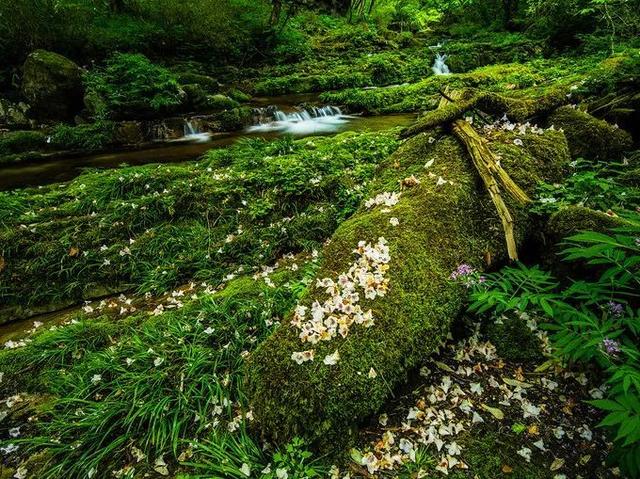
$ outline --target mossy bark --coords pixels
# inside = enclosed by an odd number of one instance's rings
[[[324,263],[317,277],[336,279],[356,259],[352,253],[359,241],[373,242],[384,236],[390,246],[389,291],[383,298],[361,301],[364,310],[372,309],[375,323],[371,328],[354,328],[347,337],[315,345],[315,361],[299,365],[292,361],[291,353],[313,347],[298,338],[298,330],[287,321],[252,354],[247,363],[247,391],[263,433],[281,444],[296,435],[305,435],[327,449],[343,444],[360,420],[377,411],[410,369],[435,350],[446,336],[451,322],[463,309],[464,287],[450,280],[451,272],[463,262],[481,269],[485,259],[506,260],[505,240],[496,211],[464,147],[449,134],[434,143],[429,137],[438,133],[432,131],[412,137],[381,167],[372,189],[373,194],[397,188],[398,182],[409,175],[419,175],[421,183],[402,192],[399,203],[386,214],[380,206],[372,210],[362,209],[339,227],[324,251]],[[542,178],[551,181],[558,180],[570,155],[563,133],[550,131],[542,135],[529,135],[524,138],[524,147],[515,147],[509,133],[497,138],[490,145],[502,158],[502,166],[528,192]],[[516,242],[521,244],[530,226],[524,208],[508,201],[514,217]],[[327,297],[322,288],[312,287],[302,303],[309,306],[314,300],[323,301]],[[322,357],[339,350],[341,360],[334,366],[323,365]],[[397,228],[390,224],[390,217],[400,218]],[[425,172],[425,161],[436,159]],[[375,378],[368,375],[373,368]]]
[[[563,130],[567,138],[572,156],[600,160],[610,160],[619,158],[623,152],[631,148],[632,144],[631,135],[623,130],[602,120],[598,119],[583,111],[568,106],[560,108],[549,117],[548,123]]]

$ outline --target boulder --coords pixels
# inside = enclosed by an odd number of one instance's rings
[[[29,55],[23,66],[22,94],[27,99],[31,106],[30,113],[36,118],[41,120],[62,119],[71,119],[82,108],[83,100],[82,69],[72,61],[58,54],[43,50],[37,50]]]
[[[141,122],[135,121],[123,121],[118,124],[114,133],[114,139],[115,143],[125,145],[136,145],[145,141],[145,139]]]

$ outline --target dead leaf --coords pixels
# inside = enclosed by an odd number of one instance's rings
[[[569,398],[564,405],[562,410],[565,414],[569,415],[573,415],[573,410],[576,406],[576,402],[573,398]]]
[[[515,378],[519,381],[524,381],[525,377],[524,376],[523,371],[521,367],[518,367],[514,374]]]
[[[527,431],[529,435],[534,436],[539,435],[539,429],[537,424],[533,424],[528,427]]]
[[[505,474],[510,474],[513,472],[513,468],[505,464],[505,465],[502,466],[502,472]]]
[[[435,365],[440,369],[451,373],[455,373],[455,372],[451,367],[444,363],[438,361],[434,361]]]
[[[503,377],[502,379],[506,384],[514,387],[529,388],[533,386],[532,384],[519,380]]]
[[[565,460],[560,458],[555,458],[550,467],[551,472],[552,471],[556,471],[560,469],[565,463]]]
[[[585,456],[581,456],[579,461],[580,465],[586,465],[591,459],[591,455],[583,455]]]
[[[534,371],[534,372],[539,373],[544,372],[559,362],[558,361],[557,359],[550,359],[545,362],[537,367]]]
[[[6,263],[4,257],[0,256],[0,272],[2,272],[5,268],[6,267]]]
[[[501,420],[505,419],[504,418],[504,413],[498,408],[491,407],[483,403],[484,404],[481,404],[482,409],[488,412],[493,415],[496,419]]]
[[[77,257],[80,251],[79,248],[75,247],[71,247],[69,251],[69,256],[72,257]]]

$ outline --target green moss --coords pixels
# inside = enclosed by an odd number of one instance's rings
[[[65,186],[53,185],[39,189],[0,193],[0,240],[5,266],[0,273],[0,293],[7,308],[23,308],[77,301],[94,297],[95,291],[111,287],[158,292],[193,280],[218,282],[241,266],[249,268],[272,263],[282,254],[316,247],[332,234],[338,223],[353,213],[362,196],[359,185],[370,180],[378,163],[397,147],[396,131],[357,134],[351,133],[311,140],[247,141],[227,149],[212,150],[201,162],[170,165],[152,165],[86,173]],[[225,242],[228,235],[234,235],[231,243]],[[19,224],[30,224],[31,228],[21,228]],[[69,254],[76,247],[81,254]]]
[[[523,319],[516,317],[505,317],[487,326],[487,337],[495,346],[499,356],[509,361],[515,361],[519,362],[528,361],[536,361],[542,359],[542,353],[540,341],[528,327],[526,323]]]
[[[551,237],[553,242],[557,242],[563,239],[582,231],[594,231],[603,233],[607,233],[613,228],[621,227],[627,225],[627,222],[621,218],[610,216],[602,212],[579,206],[571,206],[560,210],[553,214],[549,219],[546,229],[547,234]]]
[[[464,458],[469,467],[469,471],[473,471],[473,477],[480,479],[548,479],[554,476],[537,464],[525,462],[517,453],[520,438],[514,438],[514,433],[503,431],[497,432],[488,431],[483,434],[479,434],[473,437],[468,437],[461,440],[464,445]],[[471,476],[464,471],[456,471],[448,476],[454,479],[466,479]],[[504,465],[511,467],[511,472],[505,474],[502,470]]]
[[[197,85],[208,93],[212,93],[217,92],[219,88],[219,84],[215,79],[208,76],[196,73],[190,72],[183,72],[177,74],[177,79],[180,84],[184,86],[189,85]]]
[[[46,145],[46,137],[42,132],[32,131],[13,131],[0,134],[0,155],[8,155],[43,149]]]
[[[589,114],[571,107],[564,107],[559,109],[548,118],[548,123],[564,130],[570,147],[572,156],[593,159],[609,160],[619,158],[623,152],[631,147],[632,143],[631,136],[626,132],[602,120],[597,119]]]
[[[52,145],[59,149],[66,150],[80,150],[95,151],[103,149],[115,143],[116,139],[116,124],[112,122],[103,120],[94,123],[72,126],[64,124],[60,124],[54,127],[51,136],[51,141]]]
[[[488,252],[498,261],[505,256],[504,240],[494,208],[480,184],[461,146],[451,137],[447,136],[432,144],[425,133],[410,139],[382,165],[369,191],[371,195],[397,186],[402,178],[421,169],[428,159],[436,158],[430,170],[436,178],[421,173],[421,184],[403,192],[399,203],[386,215],[380,208],[369,211],[363,209],[339,227],[323,254],[325,261],[317,276],[334,278],[346,271],[354,260],[353,250],[360,241],[375,242],[380,236],[388,239],[391,255],[389,292],[384,298],[371,301],[363,300],[363,309],[372,308],[376,323],[372,328],[354,328],[347,338],[315,345],[316,361],[299,366],[291,360],[291,352],[309,349],[309,344],[301,342],[294,327],[286,323],[262,344],[248,362],[248,392],[257,417],[265,434],[282,443],[295,435],[307,435],[325,447],[333,447],[344,442],[359,420],[378,410],[394,387],[404,379],[408,369],[435,349],[445,336],[451,322],[463,307],[461,286],[449,280],[450,273],[462,262],[482,268],[483,256]],[[557,173],[568,159],[566,145],[561,134],[550,132],[544,143],[557,146],[543,158],[532,158],[533,147],[527,146],[512,154],[504,150],[503,165],[514,177],[530,175],[534,180],[542,175],[557,179]],[[516,214],[517,238],[522,239],[528,224],[525,213]],[[323,357],[338,348],[341,358],[336,366],[329,367],[322,364]],[[320,288],[312,288],[304,304],[326,298]],[[436,186],[439,175],[455,184]],[[540,142],[540,135],[527,136],[528,145]],[[388,223],[391,216],[399,217],[400,226],[396,228]],[[371,367],[379,374],[374,379],[367,377]]]
[[[26,392],[49,393],[51,382],[58,375],[60,370],[69,366],[85,354],[101,350],[110,345],[114,338],[121,333],[121,326],[109,321],[99,320],[92,321],[82,321],[57,329],[40,333],[24,347],[17,349],[7,349],[0,351],[0,367],[4,373],[2,385],[2,391],[4,395]]]

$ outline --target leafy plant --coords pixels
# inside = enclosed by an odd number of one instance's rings
[[[107,61],[106,66],[102,69],[92,71],[86,75],[85,80],[87,91],[87,96],[94,114],[99,117],[135,117],[173,110],[182,104],[184,95],[175,76],[169,70],[154,64],[142,54],[123,54],[119,53],[114,55]]]
[[[311,460],[313,454],[308,451],[305,441],[297,437],[272,455],[270,459],[259,446],[246,432],[242,431],[240,435],[232,436],[224,434],[214,440],[193,444],[197,460],[185,464],[201,472],[192,478],[222,479],[229,478],[245,479],[251,475],[265,479],[310,479],[318,477],[326,477],[327,469],[319,460]]]
[[[526,312],[545,318],[548,322],[542,326],[552,333],[551,339],[558,355],[567,361],[597,364],[604,375],[608,389],[608,398],[589,401],[594,406],[608,413],[599,426],[611,428],[615,450],[611,456],[625,471],[634,476],[640,474],[640,310],[640,215],[628,214],[629,226],[615,229],[609,234],[583,232],[567,239],[563,254],[566,261],[581,261],[590,267],[597,279],[575,281],[567,286],[561,285],[551,275],[537,267],[530,268],[520,264],[486,276],[485,282],[474,285],[470,310],[479,313],[490,312],[497,316],[514,312]]]
[[[553,184],[543,183],[538,187],[536,204],[532,207],[532,211],[543,214],[551,213],[568,205],[579,205],[603,211],[616,210],[627,208],[640,204],[640,193],[637,188],[632,188],[619,183],[618,178],[625,170],[625,165],[609,162],[598,162],[579,159],[573,162],[574,172],[563,184]]]

